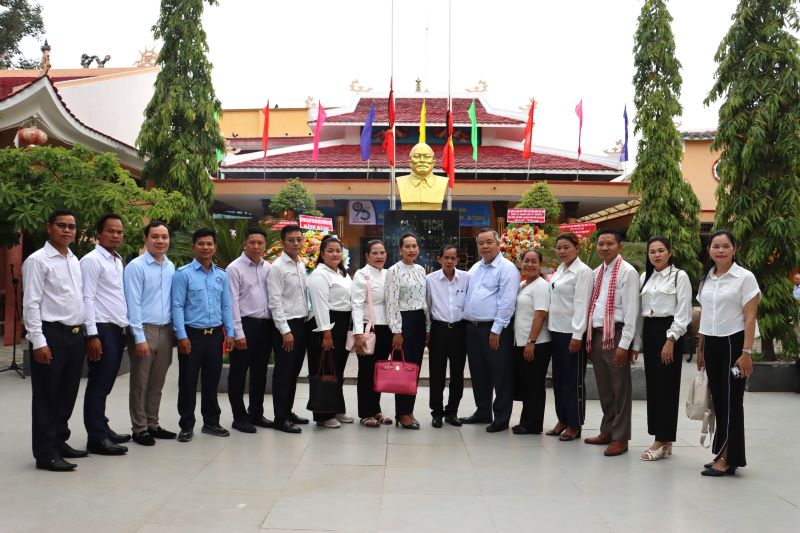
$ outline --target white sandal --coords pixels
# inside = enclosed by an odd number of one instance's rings
[[[649,448],[640,456],[640,460],[645,461],[656,461],[661,459],[668,458],[672,453],[672,445],[666,444],[655,450]]]

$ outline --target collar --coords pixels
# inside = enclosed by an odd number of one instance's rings
[[[708,274],[715,279],[720,279],[728,275],[738,278],[742,276],[744,272],[744,268],[740,266],[734,262],[731,267],[726,273],[721,276],[717,276],[713,270]]]
[[[605,271],[611,272],[610,271],[621,258],[621,255],[618,254],[612,262],[606,265],[605,266]]]
[[[44,247],[43,247],[48,257],[52,257],[56,256],[61,255],[59,251],[48,241],[46,241]],[[73,252],[68,247],[67,256],[69,258],[75,257],[74,256]]]
[[[432,173],[425,177],[415,176],[417,175],[412,174],[410,178],[411,182],[415,187],[419,187],[423,185],[429,188],[433,188],[434,177]]]
[[[498,253],[495,257],[490,263],[486,263],[485,259],[483,257],[480,262],[483,266],[488,267],[493,267],[497,268],[499,266],[498,264],[501,260],[502,262],[503,257],[501,252],[498,252]]]
[[[384,269],[378,269],[368,264],[362,269],[363,271],[376,274],[380,274],[386,270]]]
[[[191,264],[190,264],[193,270],[204,270],[204,269],[201,263],[200,264],[195,257],[195,260],[194,258]],[[218,268],[212,261],[211,267],[208,272],[210,272]]]
[[[95,247],[95,251],[97,251],[100,255],[106,259],[112,259],[116,260],[117,259],[121,260],[121,256],[116,252],[113,254],[99,244],[98,243]]]
[[[264,264],[265,260],[264,261],[263,256],[258,263],[253,262],[247,255],[243,252],[240,257],[240,259],[241,259],[249,265],[259,266]]]
[[[575,257],[577,258],[568,266],[570,267],[563,268],[563,263],[559,266],[558,270],[563,271],[561,272],[568,271],[577,272],[578,267],[582,264],[582,262],[579,257]]]
[[[280,256],[276,259],[276,263],[278,261],[286,263],[295,266],[298,264],[302,264],[302,261],[300,261],[299,256],[297,261],[292,260],[290,256],[289,257],[287,253],[283,252],[282,252]]]
[[[675,265],[667,265],[667,267],[666,267],[660,271],[655,271],[654,270],[653,275],[658,275],[665,278],[669,278],[669,277],[672,273],[673,272],[677,270],[674,266]]]
[[[145,250],[144,254],[143,255],[147,264],[150,264],[157,263],[156,259],[154,257],[149,251]],[[164,265],[170,263],[170,261],[165,253],[162,260],[161,265]]]

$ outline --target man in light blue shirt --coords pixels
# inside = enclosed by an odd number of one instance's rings
[[[513,400],[512,357],[513,332],[510,323],[515,310],[516,298],[521,278],[518,268],[499,253],[500,238],[496,231],[487,228],[480,231],[477,237],[477,247],[482,259],[469,270],[469,284],[465,300],[463,317],[467,322],[467,353],[477,411],[471,416],[460,420],[465,424],[488,423],[487,432],[493,433],[508,429]],[[493,390],[495,394],[494,405],[492,401]]]
[[[181,431],[178,436],[178,442],[188,442],[192,439],[195,420],[196,389],[199,375],[202,381],[201,391],[202,395],[201,411],[204,423],[201,432],[226,438],[230,433],[219,424],[220,410],[217,397],[217,390],[222,368],[222,347],[224,342],[228,351],[234,348],[234,331],[230,292],[226,272],[211,262],[216,250],[216,232],[209,229],[199,229],[193,235],[193,250],[195,258],[191,263],[178,269],[174,275],[171,295],[173,327],[177,338],[179,367],[179,384],[178,407]]]
[[[124,287],[131,333],[129,344],[131,359],[129,406],[134,442],[146,446],[155,445],[155,439],[174,439],[177,433],[161,428],[159,421],[159,410],[162,391],[168,369],[171,364],[175,337],[171,327],[171,289],[175,268],[166,255],[170,241],[169,229],[163,221],[152,221],[144,229],[146,253],[130,261],[124,272]]]
[[[794,279],[793,295],[796,300],[800,301],[800,273],[794,274],[793,281]]]

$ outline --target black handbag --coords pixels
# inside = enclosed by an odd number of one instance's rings
[[[343,413],[345,409],[342,386],[337,379],[335,365],[332,353],[329,349],[321,354],[319,366],[317,374],[309,377],[309,399],[307,405],[307,410],[317,413]],[[326,365],[326,359],[329,364]]]

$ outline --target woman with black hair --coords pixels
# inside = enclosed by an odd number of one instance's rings
[[[343,249],[339,239],[327,234],[322,240],[318,259],[314,270],[308,279],[308,290],[315,322],[312,338],[308,346],[308,366],[310,375],[315,375],[319,368],[320,359],[328,351],[332,352],[337,378],[341,385],[344,381],[344,371],[349,353],[346,347],[347,333],[350,329],[351,299],[351,280],[343,266]],[[320,425],[330,428],[338,428],[343,423],[353,423],[353,418],[340,411],[340,413],[314,413],[314,420]],[[343,394],[340,405],[344,406]]]
[[[702,307],[697,354],[697,366],[699,370],[705,367],[717,421],[717,428],[712,447],[715,459],[700,473],[705,476],[718,477],[735,474],[736,468],[746,466],[745,451],[743,409],[743,397],[747,378],[753,371],[751,355],[755,335],[757,311],[760,298],[760,290],[754,274],[736,263],[736,240],[729,231],[718,231],[711,235],[708,250],[710,258],[704,276],[701,280],[697,298]]]
[[[672,453],[672,444],[676,440],[682,361],[680,350],[675,350],[676,344],[686,331],[692,317],[692,288],[688,275],[674,266],[671,245],[665,237],[655,236],[648,240],[646,270],[641,276],[641,296],[640,315],[637,330],[642,339],[647,393],[647,409],[648,433],[654,436],[654,443],[639,458],[644,461],[654,461],[669,457]]]

